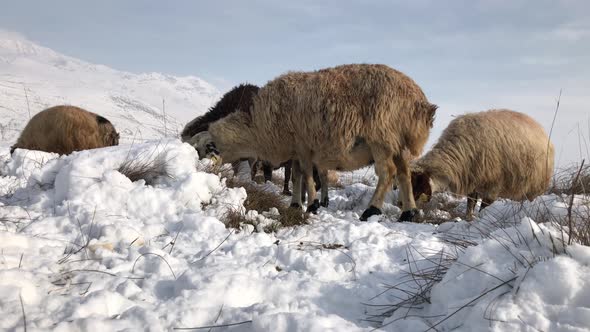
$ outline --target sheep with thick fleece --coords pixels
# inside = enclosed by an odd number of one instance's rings
[[[253,98],[258,92],[260,88],[258,86],[250,84],[240,84],[224,94],[220,100],[204,114],[187,123],[181,134],[181,140],[190,144],[199,152],[200,158],[215,158],[217,152],[215,148],[206,145],[206,141],[210,135],[207,132],[210,124],[235,112],[250,112],[250,108],[253,102]],[[234,175],[237,174],[240,161],[247,159],[251,169],[251,179],[253,180],[259,168],[262,168],[265,181],[271,181],[274,167],[270,163],[252,158],[243,158],[233,162]],[[280,167],[284,167],[285,176],[283,186],[283,193],[290,196],[289,183],[291,176],[291,162],[290,160],[275,166]],[[319,175],[314,178],[316,180],[317,188],[321,186],[319,182]]]
[[[396,169],[401,190],[405,192],[401,220],[411,220],[416,210],[411,187],[409,164],[404,155],[420,155],[433,124],[436,107],[428,101],[421,89],[410,77],[385,65],[353,64],[334,67],[311,72],[289,72],[267,83],[255,97],[250,113],[236,112],[210,125],[209,132],[223,159],[229,162],[242,158],[255,157],[277,164],[293,158],[294,193],[291,206],[301,206],[300,194],[302,174],[307,185],[308,211],[315,212],[319,206],[312,178],[313,165],[317,165],[323,184],[328,170],[354,170],[375,163],[375,170],[379,180],[369,208],[362,214],[361,219],[365,220],[373,215],[380,214],[385,194],[391,188]]]
[[[65,154],[69,154],[75,151],[119,145],[119,135],[110,121],[103,117],[75,106],[60,105],[43,110],[32,117],[21,133],[17,141],[11,148],[11,153],[18,148]]]
[[[190,144],[198,150],[200,149],[203,151],[198,151],[200,158],[209,157],[213,157],[215,154],[204,153],[203,148],[197,148],[199,142],[203,140],[206,134],[201,134],[207,131],[210,124],[234,112],[239,111],[248,112],[252,103],[253,97],[259,90],[258,86],[250,84],[240,84],[224,94],[220,100],[204,114],[194,119],[185,125],[181,134],[181,140]],[[247,158],[251,169],[251,176],[253,180],[259,165],[254,158]],[[242,159],[233,163],[234,174],[237,174],[239,164]],[[264,170],[266,175],[269,171]],[[271,168],[270,173],[273,173]]]
[[[486,207],[499,197],[516,200],[533,199],[547,190],[553,173],[554,161],[554,148],[542,126],[528,115],[505,109],[500,109],[462,115],[453,120],[444,131],[438,141],[430,151],[411,164],[414,196],[448,190],[456,194],[468,195],[467,220],[472,218],[476,201],[480,196],[482,200],[481,210]]]

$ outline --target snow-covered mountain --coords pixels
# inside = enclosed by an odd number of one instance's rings
[[[19,35],[0,31],[0,146],[11,145],[31,116],[48,107],[60,104],[76,105],[104,116],[113,122],[120,134],[122,143],[160,137],[177,135],[186,122],[206,111],[220,96],[219,89],[195,76],[178,77],[155,73],[136,74],[112,69],[103,65],[97,65],[64,55],[36,44]]]

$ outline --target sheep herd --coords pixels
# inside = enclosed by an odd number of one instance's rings
[[[422,90],[410,77],[385,65],[373,64],[349,64],[307,72],[289,72],[279,76],[260,88],[249,84],[239,85],[227,93],[205,114],[189,122],[182,131],[181,139],[194,147],[201,158],[211,158],[220,163],[233,163],[235,172],[240,161],[248,159],[253,175],[261,164],[267,181],[271,179],[273,168],[285,167],[284,194],[290,194],[289,179],[293,187],[291,207],[300,210],[307,195],[307,212],[316,213],[320,206],[328,206],[328,170],[351,171],[373,164],[378,179],[377,186],[368,206],[361,216],[361,220],[380,214],[386,195],[395,182],[398,187],[402,211],[399,221],[412,221],[417,213],[416,201],[422,194],[427,197],[436,192],[447,191],[467,196],[467,220],[472,218],[476,200],[482,198],[482,209],[499,197],[517,200],[532,199],[546,191],[553,173],[554,148],[541,125],[525,114],[508,110],[492,110],[458,116],[450,123],[432,149],[420,157],[434,123],[437,106],[429,102]],[[56,106],[40,112],[29,121],[11,151],[20,148],[68,154],[75,151],[118,145],[119,135],[111,123],[102,116],[71,106]]]

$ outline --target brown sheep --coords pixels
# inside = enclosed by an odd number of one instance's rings
[[[119,135],[112,124],[106,118],[75,106],[60,105],[45,109],[32,117],[21,133],[17,141],[11,148],[11,154],[18,148],[51,152],[66,155],[76,151],[119,145]]]
[[[190,144],[197,148],[196,144],[202,140],[203,135],[196,135],[207,131],[210,124],[234,112],[239,111],[248,112],[252,103],[253,97],[259,90],[258,86],[250,84],[240,84],[224,94],[220,100],[204,114],[187,123],[181,133],[181,140]],[[251,169],[251,177],[254,179],[259,163],[253,158],[247,158]],[[246,158],[233,163],[234,173],[237,175],[239,163]],[[201,159],[208,155],[197,149]]]
[[[250,84],[240,84],[224,94],[220,100],[204,114],[190,121],[184,128],[181,134],[181,140],[190,144],[198,150],[200,158],[208,157],[210,158],[219,153],[213,148],[205,146],[204,140],[209,137],[206,133],[210,124],[230,114],[238,111],[245,112],[250,112],[250,108],[253,102],[254,97],[258,92],[260,88],[258,86]],[[237,174],[238,170],[239,162],[247,159],[251,169],[251,179],[253,180],[259,168],[262,168],[265,181],[271,181],[274,167],[270,163],[252,158],[243,158],[233,163],[234,174]],[[291,178],[291,160],[279,164],[276,168],[280,167],[284,167],[285,176],[283,186],[283,193],[287,195],[291,195],[289,188],[289,182]],[[314,175],[317,191],[321,186],[319,180],[319,176],[316,171]],[[327,205],[327,197],[325,201]],[[305,196],[303,195],[303,201]]]
[[[554,161],[554,148],[542,126],[530,117],[522,113],[504,109],[500,109],[462,115],[453,120],[444,131],[435,146],[425,155],[411,164],[414,196],[448,190],[456,194],[467,195],[468,199],[466,218],[471,219],[478,196],[482,198],[482,210],[499,197],[521,201],[525,199],[531,200],[546,191],[553,173]]]
[[[404,155],[419,155],[427,141],[437,107],[429,102],[420,88],[412,79],[400,72],[384,65],[354,64],[334,67],[311,72],[289,72],[267,83],[256,96],[250,113],[237,112],[210,125],[209,132],[223,159],[230,162],[242,158],[256,157],[277,164],[293,158],[294,192],[291,206],[298,207],[302,205],[299,192],[303,174],[309,200],[308,211],[315,212],[319,206],[312,178],[313,165],[318,167],[321,183],[327,183],[327,170],[354,170],[375,163],[375,170],[379,180],[369,208],[362,214],[361,221],[380,213],[386,191],[390,190],[397,167],[400,189],[406,192],[401,220],[411,220],[417,211],[412,193],[409,165]]]

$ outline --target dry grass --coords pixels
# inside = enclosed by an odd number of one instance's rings
[[[413,309],[421,309],[425,304],[430,303],[430,294],[433,287],[443,279],[446,273],[459,256],[465,250],[460,245],[456,245],[454,251],[446,251],[442,250],[430,255],[426,255],[412,247],[408,247],[406,251],[406,257],[407,267],[403,272],[403,274],[396,284],[387,284],[383,285],[384,291],[371,298],[370,302],[386,293],[396,292],[398,301],[394,303],[380,304],[366,304],[370,309],[366,320],[375,323],[381,324],[384,319],[390,317],[396,310],[403,310],[409,313]]]
[[[575,164],[559,169],[555,174],[548,192],[558,195],[563,202],[567,207],[567,215],[557,217],[550,214],[549,219],[555,221],[563,227],[566,234],[568,234],[568,244],[577,243],[588,246],[590,246],[590,167],[583,159],[580,164]],[[586,206],[586,209],[575,208],[574,203],[578,206]]]
[[[222,178],[226,178],[226,187],[233,188],[243,187],[246,191],[247,197],[243,204],[245,209],[230,207],[222,217],[224,222],[228,228],[240,229],[241,225],[254,223],[246,218],[246,214],[251,210],[256,211],[260,214],[267,212],[273,208],[277,209],[279,213],[277,217],[276,222],[264,228],[264,232],[272,232],[276,231],[282,227],[291,227],[306,224],[309,215],[300,210],[289,208],[284,196],[280,192],[276,192],[250,181],[243,181],[233,175],[233,171],[229,165],[217,166],[211,164],[200,167],[200,171],[216,174]]]
[[[420,223],[426,222],[434,224],[438,224],[459,218],[464,219],[465,217],[465,212],[461,207],[462,201],[459,197],[455,198],[444,193],[438,193],[433,195],[429,201],[422,204],[421,208],[424,213],[418,215],[415,222]]]
[[[233,186],[236,187],[245,187],[248,196],[244,202],[244,206],[247,211],[254,210],[260,213],[268,211],[273,207],[279,209],[279,211],[286,209],[286,205],[282,195],[249,182],[241,182],[234,181]]]
[[[244,213],[238,208],[228,208],[221,218],[225,224],[227,228],[231,228],[239,230],[243,224],[250,224],[250,221],[246,217]]]
[[[167,169],[167,160],[163,159],[160,155],[153,156],[151,153],[147,155],[143,155],[135,159],[127,159],[121,164],[117,170],[122,174],[129,178],[133,182],[143,179],[147,185],[153,185],[156,179],[164,177],[168,178],[172,178]]]
[[[554,175],[549,189],[549,193],[558,194],[556,195],[569,194],[584,195],[590,192],[590,164],[583,165],[573,164],[571,165],[557,170]]]

